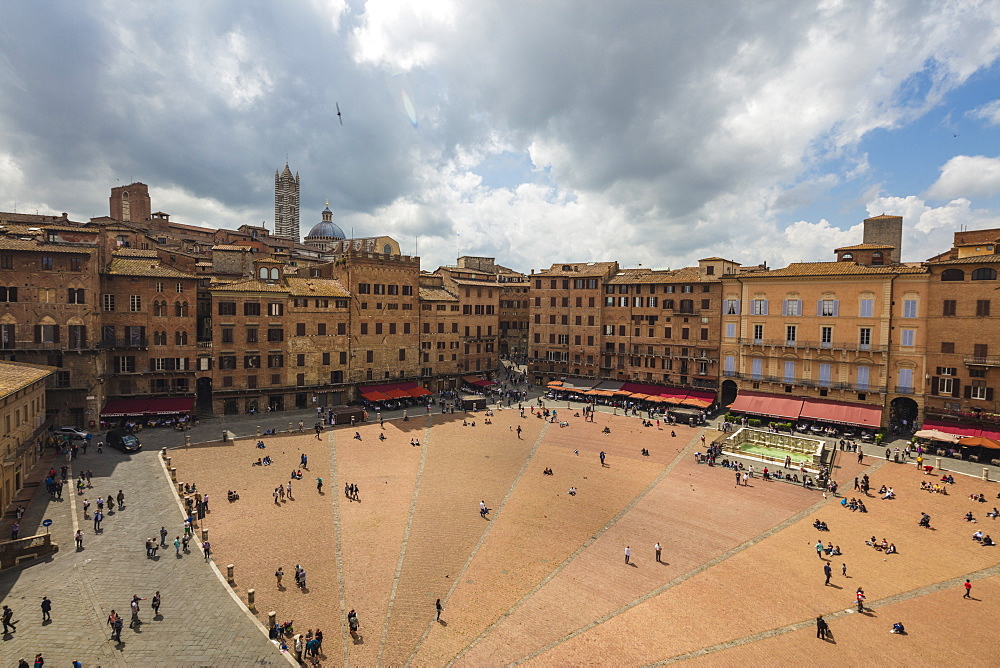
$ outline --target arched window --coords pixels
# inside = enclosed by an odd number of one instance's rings
[[[153,306],[154,316],[167,316],[166,302],[164,301],[154,301]]]
[[[982,267],[973,271],[971,275],[971,280],[975,281],[980,280],[996,280],[997,276],[997,273],[995,269],[988,267]]]
[[[167,341],[167,333],[164,331],[158,331],[153,333],[153,341],[154,345],[166,345]]]
[[[179,346],[183,345],[187,345],[188,340],[187,331],[176,331],[175,334],[175,345]]]
[[[872,265],[879,265],[883,264],[883,255],[881,251],[874,251],[872,254]]]
[[[847,252],[842,254],[842,258],[846,260],[854,259],[853,258],[853,253]]]
[[[271,268],[270,273],[270,278],[273,280],[277,280],[279,277],[279,270],[276,268]]]
[[[387,244],[384,246],[383,253],[387,255],[391,254],[392,250],[392,249],[391,245]]]
[[[964,281],[965,276],[964,271],[957,269],[951,268],[953,269],[948,269],[942,272],[941,277],[941,281]]]
[[[259,270],[259,278],[262,279],[266,280],[268,277],[268,268],[266,267],[261,267]]]

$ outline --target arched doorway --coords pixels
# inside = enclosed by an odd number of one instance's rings
[[[722,384],[721,388],[720,403],[719,402],[720,407],[725,408],[732,404],[732,402],[736,399],[738,392],[737,384],[732,380],[725,380]]]
[[[890,402],[889,427],[890,433],[908,433],[914,430],[915,424],[919,409],[918,405],[912,398],[906,397],[898,397]]]

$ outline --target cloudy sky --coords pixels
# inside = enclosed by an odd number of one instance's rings
[[[408,254],[417,248],[425,269],[453,262],[457,254],[488,255],[524,271],[563,261],[618,260],[623,266],[678,267],[715,254],[747,263],[832,259],[832,246],[861,242],[860,220],[884,212],[905,216],[904,260],[920,260],[944,249],[959,226],[1000,228],[1000,3],[949,1],[632,2],[620,0],[521,2],[515,0],[215,2],[6,3],[0,34],[0,211],[68,212],[76,221],[107,214],[109,188],[135,180],[150,184],[154,206],[181,222],[226,227],[273,222],[273,176],[286,160],[302,176],[302,233],[318,221],[326,200],[347,233],[393,235]]]

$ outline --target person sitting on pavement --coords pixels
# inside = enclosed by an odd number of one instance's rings
[[[886,554],[896,554],[897,550],[894,544],[895,543],[890,543],[888,547],[885,551]]]
[[[890,633],[895,634],[905,634],[905,630],[904,626],[901,622],[897,622],[893,624]]]
[[[975,523],[976,523],[976,520],[971,512],[972,511],[968,511],[964,517],[964,520],[968,522]]]
[[[993,540],[989,534],[985,535],[982,541],[982,545],[985,546],[994,546],[995,544]]]

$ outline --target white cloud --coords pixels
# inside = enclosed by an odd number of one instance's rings
[[[932,199],[945,199],[959,197],[977,197],[988,198],[1000,192],[1000,158],[993,158],[985,156],[974,156],[960,155],[952,158],[941,167],[941,173],[938,179],[927,191],[927,196]]]
[[[968,113],[969,116],[985,120],[992,125],[1000,125],[1000,100],[994,100],[973,110]]]

